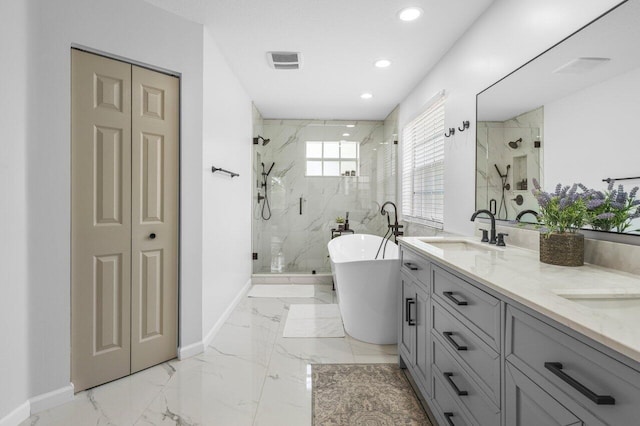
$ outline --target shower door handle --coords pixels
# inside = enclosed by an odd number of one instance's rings
[[[302,210],[303,198],[302,195],[299,199],[299,214],[301,215],[303,214]]]

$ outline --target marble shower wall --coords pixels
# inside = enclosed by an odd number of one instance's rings
[[[258,259],[254,261],[254,273],[326,273],[330,271],[327,244],[331,237],[331,228],[336,227],[335,218],[349,213],[349,226],[357,233],[383,235],[386,230],[386,219],[380,215],[381,204],[387,200],[396,201],[397,145],[392,144],[395,138],[394,132],[385,132],[383,122],[373,121],[348,122],[344,121],[289,120],[258,120],[257,126],[262,126],[261,135],[271,140],[267,145],[254,145],[254,209],[253,214],[254,252],[258,252]],[[306,177],[306,141],[341,141],[360,141],[359,176],[321,177]],[[269,212],[263,202],[257,203],[258,194],[264,195],[261,163],[265,163],[265,171],[275,163],[267,181],[267,192],[271,214],[268,220]],[[302,198],[302,215],[299,209]],[[355,124],[351,129],[346,124]]]
[[[533,187],[532,178],[540,179],[542,166],[543,126],[543,107],[536,109],[503,122],[477,122],[476,188],[476,207],[481,208],[489,208],[490,200],[496,200],[496,218],[513,220],[519,211],[530,209],[538,211],[537,202],[530,191]],[[502,182],[497,169],[503,174],[508,174],[506,182],[511,188],[505,191],[504,202],[501,209],[502,193]],[[508,143],[522,138],[516,149],[510,147]],[[522,204],[518,205],[516,200],[518,196],[522,196]],[[540,140],[540,147],[536,148],[533,143]],[[526,180],[526,186],[522,185]]]

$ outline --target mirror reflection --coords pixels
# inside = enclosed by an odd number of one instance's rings
[[[486,208],[495,213],[496,219],[515,220],[522,211],[539,209],[531,192],[534,178],[548,191],[552,191],[558,182],[564,185],[579,183],[607,194],[609,179],[615,179],[614,190],[621,184],[627,193],[640,184],[640,167],[636,125],[640,112],[640,50],[636,47],[640,36],[640,1],[627,1],[477,95],[476,192],[476,209]],[[633,219],[623,232],[639,234],[640,219]],[[536,222],[533,215],[522,216],[522,222]],[[617,232],[614,226],[608,231]]]

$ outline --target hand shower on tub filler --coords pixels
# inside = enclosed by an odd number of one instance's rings
[[[383,216],[387,215],[387,220],[388,228],[381,242],[375,257],[377,259],[382,248],[384,242],[384,247],[382,255],[383,260],[385,256],[386,247],[387,243],[392,236],[394,237],[394,241],[397,245],[397,237],[403,235],[403,232],[399,230],[404,226],[398,224],[397,206],[391,201],[386,201],[382,206],[380,211]],[[392,226],[390,219],[390,213],[385,210],[385,207],[389,205],[393,206],[394,212],[394,223]]]

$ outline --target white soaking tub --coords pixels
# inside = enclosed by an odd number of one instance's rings
[[[384,243],[377,260],[375,257],[383,238],[375,235],[356,234],[342,236],[331,240],[328,245],[332,271],[340,310],[346,332],[356,339],[375,344],[397,344],[398,288],[400,280],[400,263],[398,246],[392,241],[388,241],[385,250]]]

